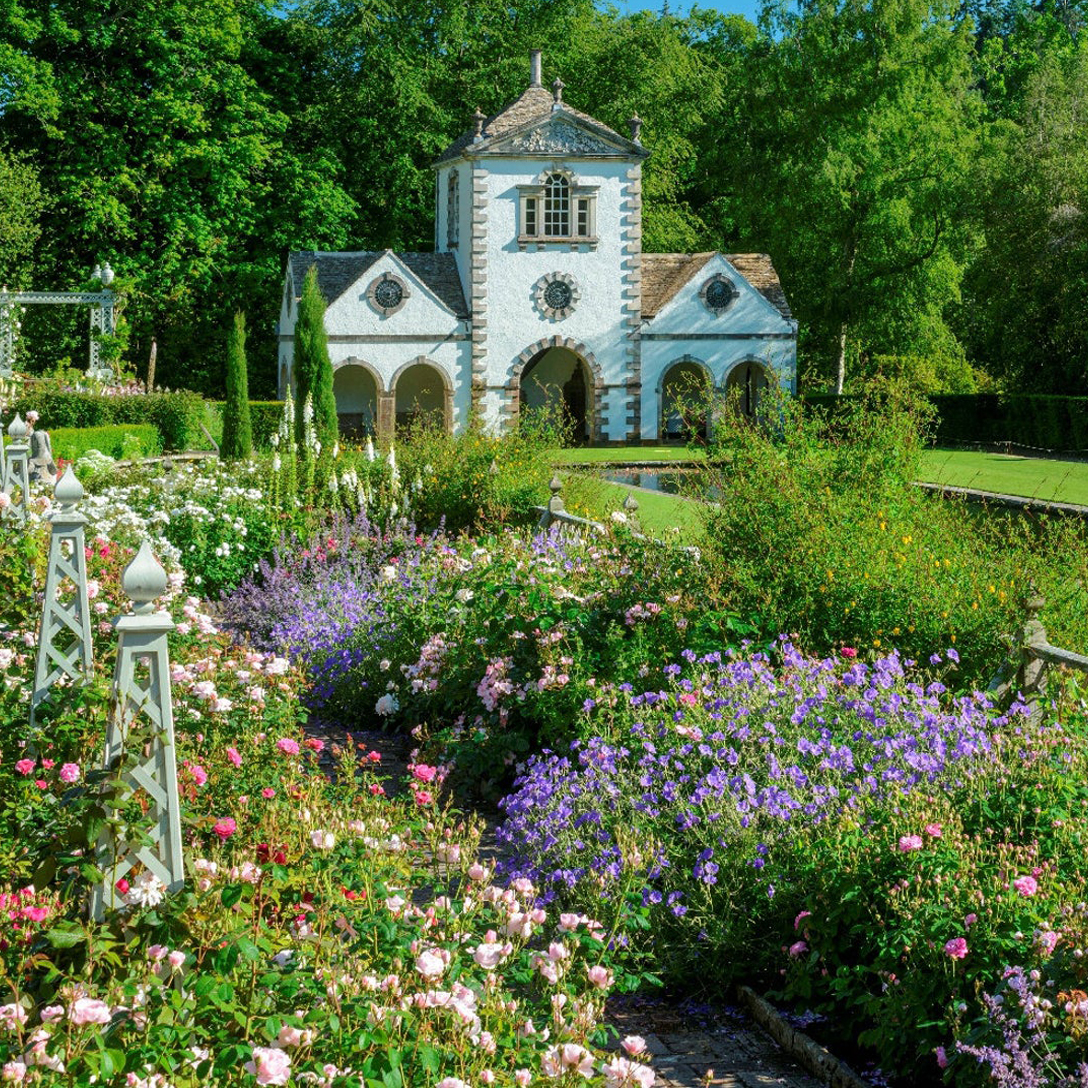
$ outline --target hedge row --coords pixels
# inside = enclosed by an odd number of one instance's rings
[[[942,394],[928,396],[937,413],[937,442],[997,444],[1008,442],[1047,450],[1064,452],[1088,450],[1088,397],[1034,394]],[[852,399],[849,395],[839,398],[829,393],[805,396],[805,405],[833,410],[837,404],[843,405]]]
[[[76,461],[90,450],[95,449],[115,459],[155,456],[162,452],[162,438],[156,427],[150,424],[121,424],[78,429],[68,428],[57,428],[51,431],[51,441],[55,459],[60,457],[66,461]]]
[[[31,408],[39,413],[38,426],[52,432],[60,428],[86,428],[125,424],[148,424],[156,428],[167,450],[181,450],[209,448],[201,427],[205,417],[204,401],[199,394],[185,391],[112,396],[61,391],[38,388],[26,391],[12,404],[6,405],[6,418],[17,412],[24,416]]]
[[[284,401],[254,401],[249,402],[254,449],[270,449],[270,439],[277,431],[283,417]],[[209,402],[210,416],[214,416],[214,423],[209,422],[209,429],[217,441],[221,439],[224,401]]]

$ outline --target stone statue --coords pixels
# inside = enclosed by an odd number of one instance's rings
[[[57,472],[57,468],[53,456],[50,437],[47,431],[38,429],[33,425],[37,418],[37,413],[31,412],[26,415],[31,424],[28,468],[30,481],[54,482]]]

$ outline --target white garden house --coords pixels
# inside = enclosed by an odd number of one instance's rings
[[[435,253],[295,251],[288,260],[279,326],[279,392],[291,384],[295,320],[304,276],[313,265],[328,306],[326,321],[341,426],[385,435],[416,417],[439,418],[451,431],[464,429],[474,408],[493,431],[506,427],[524,408],[548,403],[564,407],[578,439],[594,443],[653,441],[679,433],[678,401],[697,384],[728,392],[738,388],[741,411],[753,412],[768,381],[795,390],[797,327],[769,258],[762,254],[654,254],[642,252],[641,121],[631,118],[629,139],[566,104],[559,79],[547,90],[541,83],[540,53],[532,54],[530,85],[516,102],[490,119],[477,112],[474,127],[436,159]]]

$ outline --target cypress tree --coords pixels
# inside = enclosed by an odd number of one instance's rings
[[[295,332],[294,365],[296,414],[295,425],[296,442],[305,457],[302,410],[309,394],[313,398],[316,431],[320,442],[331,449],[335,439],[336,416],[332,388],[331,368],[324,325],[325,302],[318,286],[316,266],[311,266],[305,278],[301,293]],[[333,436],[327,440],[326,422],[321,415],[327,408],[324,402],[327,384],[328,399],[332,399]]]
[[[236,312],[227,340],[226,377],[226,397],[223,415],[223,432],[220,451],[222,458],[235,459],[250,457],[252,451],[252,431],[248,392],[247,360],[245,352],[246,330],[244,313]]]

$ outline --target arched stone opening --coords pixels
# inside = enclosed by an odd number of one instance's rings
[[[427,361],[417,361],[401,369],[394,378],[392,385],[393,390],[396,434],[403,434],[422,426],[437,426],[449,433],[452,426],[452,388],[445,374],[435,365]]]
[[[685,356],[670,365],[663,374],[659,390],[661,411],[660,436],[663,441],[689,441],[695,438],[706,440],[708,436],[713,400],[713,383],[710,373],[702,362],[690,356]]]
[[[549,342],[538,346],[535,354],[522,353],[523,365],[515,375],[517,395],[516,400],[518,416],[534,414],[543,415],[563,426],[574,445],[593,443],[599,432],[599,397],[598,378],[591,357],[582,354],[572,345]]]
[[[728,373],[725,389],[727,404],[743,416],[754,419],[759,415],[760,403],[771,382],[771,375],[766,366],[756,360],[744,360],[733,367]]]
[[[378,410],[379,382],[367,366],[350,361],[334,370],[333,388],[336,404],[340,432],[347,437],[360,438],[376,434]]]

